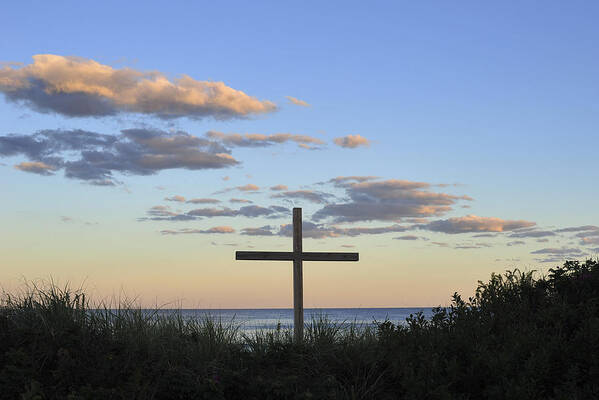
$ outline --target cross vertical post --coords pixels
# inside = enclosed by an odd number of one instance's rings
[[[302,212],[301,208],[293,208],[293,252],[255,251],[236,251],[235,256],[236,260],[282,261],[293,261],[293,293],[294,315],[294,340],[298,343],[303,342],[304,320],[303,295],[303,261],[359,261],[359,253],[333,252],[303,252],[302,239]]]
[[[293,264],[293,280],[294,302],[294,337],[296,342],[300,342],[303,338],[304,319],[303,300],[303,275],[302,244],[302,212],[301,208],[293,208]]]

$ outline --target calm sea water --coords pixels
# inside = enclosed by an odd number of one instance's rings
[[[248,332],[267,329],[275,329],[279,323],[282,328],[293,328],[293,309],[186,309],[181,311],[184,318],[196,318],[200,319],[210,317],[223,322],[232,322],[239,325],[242,331]],[[304,319],[307,324],[313,319],[325,317],[330,321],[338,323],[354,323],[368,325],[378,322],[382,322],[387,319],[396,324],[406,324],[405,319],[410,315],[421,311],[427,319],[432,316],[432,308],[305,308],[304,313]],[[163,309],[157,313],[161,315],[166,315],[178,312],[178,310]]]

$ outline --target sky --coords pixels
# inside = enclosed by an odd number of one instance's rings
[[[593,1],[553,2],[300,2],[102,2],[21,2],[6,4],[0,28],[0,286],[7,291],[18,290],[25,281],[49,280],[82,288],[99,301],[129,298],[144,306],[180,306],[186,308],[275,308],[292,306],[292,267],[290,262],[234,261],[235,250],[291,251],[291,208],[303,208],[304,251],[359,251],[360,262],[304,262],[304,306],[309,307],[410,307],[446,305],[455,291],[472,296],[478,281],[513,268],[544,273],[568,259],[582,260],[599,255],[598,169],[596,159],[599,142],[599,55],[597,51],[599,4]]]

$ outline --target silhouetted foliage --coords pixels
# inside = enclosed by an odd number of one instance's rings
[[[5,294],[0,309],[0,398],[13,399],[568,399],[599,399],[599,263],[589,259],[583,263],[568,260],[563,267],[551,269],[548,276],[535,279],[532,272],[509,271],[502,275],[493,274],[487,283],[480,282],[474,296],[465,301],[455,292],[451,306],[435,308],[432,318],[426,320],[422,314],[411,315],[404,323],[379,322],[374,327],[332,323],[323,317],[308,323],[304,344],[295,344],[288,330],[261,331],[251,336],[242,335],[236,325],[209,318],[202,320],[185,319],[179,314],[164,316],[146,313],[127,304],[118,309],[92,309],[82,292],[54,286],[35,288],[17,297]]]

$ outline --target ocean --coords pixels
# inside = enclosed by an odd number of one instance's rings
[[[180,310],[160,309],[158,315],[167,315],[180,312],[184,318],[193,318],[202,319],[208,317],[227,323],[231,322],[239,326],[241,332],[246,333],[264,330],[276,329],[279,323],[282,329],[293,327],[293,309],[186,309]],[[325,316],[329,321],[337,323],[355,323],[359,325],[372,325],[376,322],[383,322],[387,319],[396,324],[404,324],[407,317],[420,311],[428,320],[432,315],[432,308],[305,308],[304,313],[304,322],[309,324],[312,319],[318,319]]]

